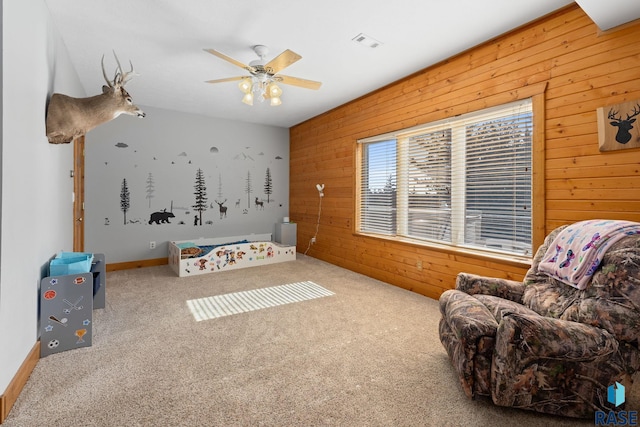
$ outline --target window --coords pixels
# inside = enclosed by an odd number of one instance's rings
[[[358,232],[388,236],[397,236],[414,240],[520,255],[532,255],[532,151],[533,117],[531,99],[514,103],[359,141],[360,145],[360,163],[358,217]]]

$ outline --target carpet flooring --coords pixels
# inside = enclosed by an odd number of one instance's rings
[[[467,400],[438,337],[439,308],[434,300],[300,254],[296,261],[178,279],[167,265],[107,273],[106,308],[93,311],[93,346],[53,354],[40,360],[2,427],[61,426],[511,426],[527,427],[572,426],[594,426],[594,420],[574,420],[496,406],[486,400]],[[261,291],[295,283],[314,284],[323,289],[316,297],[276,304],[261,303],[255,297]],[[194,316],[193,302],[225,295],[224,316],[211,315],[213,309]],[[252,303],[244,307],[236,297],[245,294]]]

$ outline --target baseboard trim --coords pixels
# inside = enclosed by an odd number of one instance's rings
[[[156,266],[164,265],[168,264],[168,258],[163,258],[149,259],[143,260],[126,262],[106,264],[106,272],[113,271],[131,269]]]
[[[3,423],[17,399],[40,358],[40,341],[37,341],[29,353],[16,374],[5,391],[0,397],[0,424]],[[160,258],[109,264],[106,265],[106,271],[113,271],[165,265],[168,264],[168,258]]]
[[[0,424],[2,424],[8,415],[25,385],[28,379],[35,368],[40,358],[40,341],[37,341],[29,353],[5,391],[0,397]]]

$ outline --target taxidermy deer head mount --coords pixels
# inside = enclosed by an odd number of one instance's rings
[[[57,93],[53,93],[48,106],[46,120],[46,133],[49,143],[55,144],[68,143],[92,129],[117,117],[121,114],[128,114],[142,118],[146,115],[140,108],[133,104],[131,96],[124,88],[125,84],[134,76],[139,75],[134,72],[133,66],[130,61],[131,71],[124,72],[114,51],[114,56],[118,66],[112,81],[107,78],[104,66],[104,54],[101,61],[103,75],[107,85],[102,86],[102,94],[86,98],[75,98]]]

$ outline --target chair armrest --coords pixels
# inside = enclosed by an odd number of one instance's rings
[[[447,290],[440,297],[439,302],[442,315],[439,325],[439,333],[440,339],[448,354],[450,359],[458,374],[461,386],[468,397],[473,398],[477,392],[481,391],[483,395],[490,395],[490,368],[496,332],[498,324],[493,315],[484,304],[472,296],[456,290]]]
[[[522,299],[525,289],[523,283],[507,279],[491,278],[462,272],[457,275],[456,284],[456,289],[471,295],[478,294],[490,295],[499,297],[513,301],[522,304]]]
[[[513,313],[504,316],[496,333],[495,353],[492,363],[492,397],[495,404],[575,417],[592,417],[595,410],[610,410],[606,403],[607,387],[615,381],[619,381],[624,374],[624,365],[618,350],[619,344],[615,337],[604,329],[580,323],[534,315],[526,315]]]
[[[480,336],[495,336],[498,324],[493,315],[482,302],[467,294],[456,290],[447,290],[440,296],[439,303],[441,313],[458,337],[462,337],[469,343],[475,342]]]

